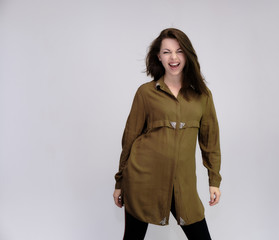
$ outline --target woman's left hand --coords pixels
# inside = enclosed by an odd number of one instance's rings
[[[216,205],[219,201],[220,199],[221,193],[218,187],[216,187],[210,186],[209,189],[210,194],[210,198],[209,205],[212,206]]]

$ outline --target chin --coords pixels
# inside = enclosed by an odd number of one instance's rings
[[[173,76],[177,76],[181,75],[182,77],[182,71],[178,72],[169,72],[169,74]]]

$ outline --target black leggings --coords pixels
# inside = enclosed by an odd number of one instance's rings
[[[143,240],[145,236],[148,227],[148,223],[144,222],[141,221],[135,218],[126,211],[125,212],[125,229],[124,236],[123,240]],[[211,240],[211,239],[206,222],[205,217],[204,219],[198,222],[188,225],[181,226],[182,229],[189,240]],[[171,211],[174,217],[176,218],[175,206],[174,199],[174,194],[173,194],[171,207]]]

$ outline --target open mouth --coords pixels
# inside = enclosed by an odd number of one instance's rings
[[[181,63],[169,63],[169,66],[173,69],[177,68],[180,64]]]

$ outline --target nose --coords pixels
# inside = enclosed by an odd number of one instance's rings
[[[177,55],[176,52],[172,52],[171,57],[171,59],[177,59]]]

